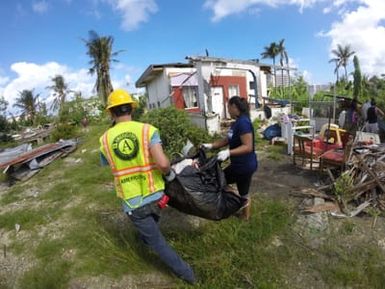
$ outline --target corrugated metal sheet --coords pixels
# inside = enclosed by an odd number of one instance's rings
[[[32,150],[32,145],[26,143],[13,148],[7,148],[0,152],[0,165],[4,163],[8,162],[13,159],[28,151]]]
[[[31,150],[22,152],[20,153],[21,149],[19,150],[13,149],[19,152],[18,154],[5,153],[3,158],[1,158],[0,165],[0,169],[5,169],[4,171],[12,178],[20,180],[24,180],[30,177],[36,173],[42,168],[57,158],[65,156],[69,153],[75,150],[77,145],[77,140],[67,140],[63,141],[60,141],[56,143],[48,144],[41,146]]]

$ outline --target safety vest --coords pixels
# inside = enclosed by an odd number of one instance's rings
[[[156,128],[148,124],[132,121],[119,123],[105,132],[103,136],[100,138],[101,150],[108,162],[112,170],[117,196],[125,200],[128,200],[137,197],[141,197],[141,200],[145,197],[153,193],[164,190],[164,183],[161,172],[157,167],[150,153],[149,149],[151,137],[156,130]],[[143,201],[140,201],[136,207],[140,206]],[[127,205],[133,208],[130,204],[126,201]]]

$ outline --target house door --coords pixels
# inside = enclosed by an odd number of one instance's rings
[[[225,118],[224,101],[223,87],[221,86],[217,86],[219,87],[213,87],[211,88],[212,104],[212,111],[220,115],[220,119],[224,119]]]

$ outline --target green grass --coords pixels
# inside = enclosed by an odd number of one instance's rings
[[[279,160],[283,158],[284,151],[286,148],[285,146],[281,145],[270,145],[267,151],[267,158],[274,161],[275,160]]]
[[[27,182],[18,183],[0,198],[0,205],[7,206],[19,202],[27,202],[30,206],[0,214],[0,231],[9,233],[17,223],[21,225],[25,238],[19,238],[17,234],[10,233],[8,249],[12,253],[33,261],[33,265],[27,272],[19,272],[18,288],[45,289],[68,288],[70,280],[102,275],[118,279],[126,275],[135,275],[159,271],[168,277],[172,276],[166,266],[138,240],[136,232],[127,218],[121,213],[120,202],[116,197],[112,185],[112,178],[109,168],[99,166],[98,139],[106,126],[90,127],[90,133],[82,138],[79,147],[69,158],[82,160],[77,163],[62,159],[55,161]],[[176,226],[164,226],[162,230],[167,240],[185,260],[191,264],[199,277],[199,282],[194,288],[220,289],[227,288],[310,288],[316,278],[320,279],[325,288],[383,288],[385,261],[384,255],[375,243],[367,243],[363,241],[349,242],[357,230],[353,221],[342,221],[340,229],[325,236],[326,241],[315,250],[292,230],[295,219],[294,208],[289,204],[266,198],[254,196],[252,204],[252,218],[248,223],[233,217],[219,222],[208,221],[198,228],[180,228]],[[282,146],[270,146],[262,140],[260,144],[268,157],[262,161],[273,161],[282,154]],[[26,198],[23,194],[31,186],[40,192],[36,198]],[[191,288],[175,277],[175,288]],[[0,285],[6,288],[6,276],[0,274]],[[298,272],[306,276],[303,282],[295,281]],[[273,245],[276,239],[281,241],[281,245]],[[45,226],[49,229],[45,233],[40,230]],[[168,220],[177,224],[179,220]],[[56,223],[60,225],[55,233]]]
[[[70,276],[68,273],[70,269],[70,264],[62,260],[54,259],[50,260],[49,264],[39,265],[24,274],[24,275],[21,279],[20,288],[27,289],[58,289],[67,288],[67,286]]]
[[[283,233],[287,228],[290,222],[289,210],[282,204],[275,202],[261,199],[254,202],[253,215],[250,222],[243,222],[238,219],[233,218],[216,223],[211,223],[197,232],[190,232],[186,233],[176,232],[167,238],[177,247],[177,252],[182,252],[197,270],[201,280],[201,284],[195,288],[282,288],[284,282],[276,268],[280,266],[280,260],[274,257],[274,250],[269,247],[272,236]]]
[[[318,269],[326,282],[330,284],[336,284],[339,288],[343,287],[360,288],[384,288],[385,280],[385,275],[383,274],[385,267],[385,259],[383,254],[379,248],[374,244],[358,244],[350,245],[350,248],[347,248],[347,244],[342,244],[335,242],[337,240],[332,240],[332,243],[328,243],[319,251],[322,255],[327,256],[327,259],[322,258],[323,261],[318,263]]]
[[[35,226],[51,222],[54,219],[58,217],[58,213],[57,208],[51,207],[47,207],[43,209],[23,209],[17,210],[7,213],[0,215],[0,228],[8,230],[14,229],[16,224],[19,224],[23,230],[29,230],[34,228]]]
[[[13,203],[21,199],[20,193],[23,192],[24,188],[21,186],[15,186],[9,189],[8,189],[7,193],[3,195],[1,199],[0,198],[0,203],[1,205],[5,205]]]

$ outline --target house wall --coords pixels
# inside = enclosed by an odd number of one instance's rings
[[[181,73],[185,72],[190,73],[194,72],[196,70],[193,68],[175,68],[169,67],[171,68],[166,68],[157,76],[149,83],[148,83],[146,87],[148,96],[148,103],[147,105],[149,109],[157,108],[162,107],[162,108],[170,106],[172,103],[173,99],[171,96],[172,89],[170,86],[170,74],[174,74]]]
[[[224,99],[224,103],[228,103],[227,102],[229,98],[229,86],[234,85],[238,85],[239,89],[239,96],[247,99],[247,93],[246,78],[243,76],[212,76],[211,78],[210,85],[213,87],[221,86],[223,87]]]
[[[249,102],[255,104],[255,96],[259,97],[258,98],[258,103],[261,104],[263,96],[267,96],[267,85],[266,83],[267,79],[265,73],[261,70],[259,66],[251,64],[232,62],[227,63],[218,65],[213,71],[215,72],[214,75],[219,75],[223,76],[230,75],[244,75],[246,78],[246,95]],[[255,91],[255,87],[253,83],[256,79],[256,83],[257,91]]]
[[[169,98],[170,91],[167,79],[166,80],[165,76],[163,72],[156,77],[149,83],[148,83],[146,87],[148,96],[148,102],[147,106],[150,110],[151,109],[162,107],[166,107],[170,105],[170,101]]]
[[[260,84],[261,92],[260,96],[263,97],[267,97],[267,91],[268,85],[267,83],[268,79],[267,81],[267,76],[262,70],[260,73]],[[261,101],[262,103],[262,100]]]

